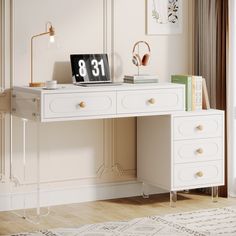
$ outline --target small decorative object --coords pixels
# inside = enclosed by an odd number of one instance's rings
[[[34,82],[33,79],[34,73],[33,75],[34,70],[33,59],[34,56],[33,45],[34,47],[33,43],[35,38],[41,36],[45,35],[49,35],[50,37],[50,42],[52,43],[54,42],[55,30],[50,21],[46,25],[46,31],[42,33],[35,35],[34,34],[31,38],[31,59],[30,63],[31,75],[30,79],[31,78],[29,85],[31,87],[44,87],[45,85],[45,83],[43,82]]]
[[[157,76],[153,75],[144,74],[140,74],[140,67],[143,66],[147,66],[149,62],[151,53],[150,45],[145,41],[139,41],[134,44],[132,52],[132,61],[135,66],[137,66],[138,70],[138,74],[136,75],[125,75],[124,78],[124,83],[131,83],[135,84],[148,83],[157,83],[158,81],[158,80]],[[142,55],[139,54],[139,48],[141,44],[145,44],[143,45],[146,46],[148,51],[146,52]]]
[[[139,70],[140,66],[147,66],[149,62],[151,51],[149,44],[145,41],[139,41],[135,43],[133,47],[132,56],[132,61],[135,66],[137,66],[138,70],[138,76],[139,74]],[[139,48],[140,44],[143,44],[147,46],[148,52],[146,53],[142,56],[140,56],[139,52]],[[138,47],[138,52],[136,52],[136,48]]]
[[[147,34],[153,35],[158,34],[178,34],[182,33],[182,0],[147,0]]]
[[[46,81],[45,86],[46,84],[45,89],[49,89],[54,90],[52,89],[57,89],[57,81],[55,80],[49,80],[51,81]]]

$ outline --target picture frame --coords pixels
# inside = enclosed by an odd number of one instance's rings
[[[148,0],[146,1],[147,5],[146,7],[147,11],[147,34],[150,35],[162,35],[177,34],[181,34],[182,32],[183,14],[183,5],[182,0]]]

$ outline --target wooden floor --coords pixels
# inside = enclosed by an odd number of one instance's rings
[[[169,206],[169,195],[165,194],[159,195],[153,195],[148,199],[144,199],[141,197],[136,197],[120,199],[101,201],[83,203],[51,207],[50,213],[47,217],[43,217],[38,225],[30,223],[23,219],[17,216],[12,212],[0,212],[0,235],[12,234],[22,232],[30,232],[42,229],[46,229],[64,227],[77,227],[80,225],[100,222],[129,220],[135,218],[156,215],[160,215],[185,211],[190,211],[209,208],[215,208],[236,205],[236,198],[219,198],[218,203],[213,203],[210,197],[205,195],[180,193],[178,196],[178,201],[175,209]],[[22,213],[18,211],[17,213]]]

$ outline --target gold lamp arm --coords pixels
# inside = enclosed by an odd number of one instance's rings
[[[49,29],[45,30],[47,31],[36,35],[33,35],[31,38],[30,56],[31,54],[30,67],[30,72],[31,70],[30,77],[30,82],[29,86],[32,87],[43,87],[44,85],[44,83],[40,82],[33,82],[33,71],[34,73],[33,64],[33,54],[34,56],[33,49],[33,45],[34,39],[41,36],[46,35],[54,36],[55,35],[55,31],[50,22],[49,22],[46,24],[46,28],[49,24]]]

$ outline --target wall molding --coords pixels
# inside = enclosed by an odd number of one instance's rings
[[[5,117],[5,112],[10,109],[8,109],[9,104],[4,104],[2,103],[7,102],[5,98],[6,96],[5,89],[6,69],[6,16],[6,2],[5,0],[1,0],[0,5],[1,16],[0,19],[0,30],[1,32],[0,41],[0,90],[1,108],[5,110],[0,110],[0,181],[4,182],[6,178],[6,157],[5,153],[6,153],[5,147],[6,131],[5,133],[6,128]]]
[[[0,62],[0,72],[1,70],[0,79],[0,83],[1,91],[4,87],[4,79],[3,79],[5,75],[5,36],[4,38],[5,32],[5,1],[3,0],[1,0],[1,5],[0,3],[1,11],[1,22],[0,26],[1,30],[1,40],[0,38],[1,46],[0,53],[1,57]]]
[[[127,181],[129,182],[115,183],[110,183],[91,185],[87,185],[70,188],[62,188],[46,190],[46,189],[41,191],[40,196],[41,200],[40,201],[42,207],[58,205],[64,204],[68,204],[84,202],[100,200],[120,198],[136,196],[141,194],[142,186],[141,182],[133,181]],[[36,191],[26,191],[24,192],[14,192],[6,194],[0,194],[0,211],[6,211],[22,209],[24,208],[24,203],[26,203],[26,209],[32,208],[36,208]],[[158,194],[166,192],[158,188],[151,187],[147,190],[151,194]]]
[[[127,179],[135,179],[136,169],[130,170],[125,169],[125,163],[123,167],[121,164],[122,156],[117,156],[117,120],[113,119],[108,119],[103,121],[103,162],[98,168],[94,178],[99,180],[100,182],[113,181],[127,181]],[[99,197],[110,198],[124,197],[126,192],[135,195],[141,195],[139,190],[140,185],[137,181],[132,185],[121,182],[118,184],[105,184],[103,189],[101,184],[90,185],[90,187],[84,187],[81,183],[79,187],[75,187],[70,190],[66,189],[42,191],[42,197],[47,195],[49,193],[55,196],[55,204],[62,204],[71,203],[69,200],[77,202],[80,201],[86,201],[91,198],[93,200],[98,200],[99,198],[94,197],[93,194],[97,192],[100,194]],[[18,2],[14,0],[0,0],[2,8],[1,25],[3,27],[5,36],[1,35],[5,43],[1,42],[1,49],[5,50],[1,58],[4,63],[4,74],[1,72],[0,86],[4,85],[7,88],[11,88],[14,84],[14,49],[15,45],[14,38],[15,8],[14,3]],[[99,2],[103,5],[103,12],[101,11],[103,15],[103,21],[101,21],[103,32],[101,37],[103,37],[103,44],[101,48],[104,53],[108,53],[110,64],[111,76],[112,80],[116,81],[116,65],[118,68],[118,62],[115,56],[118,49],[118,42],[115,38],[116,28],[118,22],[116,12],[119,8],[118,2],[111,0],[103,0]],[[0,118],[0,128],[5,127],[0,132],[0,144],[3,147],[0,151],[0,172],[4,173],[8,177],[12,178],[13,176],[10,168],[10,164],[12,161],[12,157],[8,157],[11,149],[9,140],[12,139],[12,126],[8,125],[12,123],[12,117],[6,115],[3,122]],[[9,194],[0,194],[0,209],[5,208],[1,204],[9,200]],[[66,181],[74,181],[73,184],[76,185],[76,181],[83,179],[79,178],[77,179],[66,179],[58,181],[66,186]],[[23,191],[24,186],[17,188],[12,187],[14,191]],[[22,194],[14,193],[14,199],[18,199]],[[117,191],[118,185],[122,187],[121,192]],[[27,192],[26,194],[30,196],[34,192]],[[189,46],[191,49],[192,43],[190,39]],[[42,182],[42,189],[46,187]],[[2,143],[1,140],[6,140],[6,143]],[[189,70],[191,71],[191,64],[190,62]],[[62,194],[62,200],[58,195]],[[86,198],[83,197],[84,190]],[[108,195],[103,195],[102,191]],[[49,182],[54,184],[53,180]],[[127,189],[129,186],[132,190]],[[3,179],[1,174],[0,179]],[[116,189],[113,194],[113,189]],[[23,207],[19,205],[19,208]]]
[[[5,9],[4,6],[4,2],[1,0],[0,5],[1,18],[0,19],[0,30],[1,34],[0,39],[0,76],[0,85],[2,88],[3,84],[3,78],[4,70],[3,72],[4,64],[3,66],[4,60],[4,49],[5,51],[4,42],[4,36],[3,38],[4,32],[4,25],[5,27],[4,20],[4,13],[3,9]],[[2,129],[3,121],[4,120],[0,119],[0,129],[1,127],[0,134],[0,155],[0,181],[3,181],[5,173],[5,167],[4,162],[5,158],[2,154],[2,140],[4,140],[3,130]]]
[[[131,173],[135,173],[134,169],[130,171],[124,169],[119,163],[117,156],[116,147],[117,146],[116,131],[117,121],[114,119],[105,119],[103,122],[103,162],[97,169],[95,175],[85,179],[109,179],[109,177],[112,179],[124,181],[124,180],[127,175],[127,180],[131,178]],[[100,2],[103,4],[103,21],[102,25],[103,33],[103,52],[108,54],[110,58],[111,76],[114,81],[114,70],[115,65],[114,56],[114,18],[114,13],[115,11],[114,0],[104,0]],[[11,72],[11,85],[14,86],[14,18],[15,0],[10,0],[10,12],[11,20],[10,24],[11,40],[11,59],[12,63]],[[43,181],[42,184],[47,183],[61,182],[66,184],[66,182],[71,181],[84,180],[85,178],[76,177],[72,179],[62,179],[54,181]],[[11,179],[13,179],[14,175],[11,168],[10,173]],[[14,159],[13,155],[9,163],[13,163]],[[24,184],[33,184],[28,182]],[[19,177],[14,179],[20,179]],[[21,185],[25,183],[20,183]]]
[[[5,113],[0,112],[0,134],[1,132],[0,141],[0,181],[4,182],[6,179],[6,170],[5,149]]]

